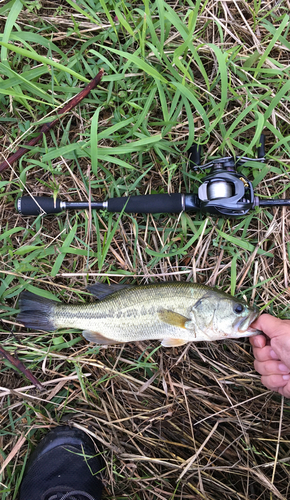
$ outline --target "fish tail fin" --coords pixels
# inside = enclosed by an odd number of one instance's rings
[[[56,301],[39,296],[29,291],[25,291],[21,293],[18,304],[20,312],[16,318],[18,322],[22,323],[25,327],[33,329],[40,329],[46,331],[51,331],[56,329],[53,319]]]

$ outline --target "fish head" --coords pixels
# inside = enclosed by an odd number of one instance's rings
[[[209,340],[217,340],[225,338],[231,338],[248,337],[258,333],[255,329],[251,329],[250,325],[259,315],[258,309],[249,306],[245,301],[219,291],[213,290],[207,292],[194,304],[190,313],[199,330],[207,335]]]

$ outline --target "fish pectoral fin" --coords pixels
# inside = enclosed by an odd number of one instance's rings
[[[173,311],[164,309],[160,309],[158,312],[158,316],[161,321],[176,327],[183,328],[187,328],[186,324],[191,321],[189,319],[182,315]]]
[[[82,333],[85,339],[91,342],[103,345],[111,345],[119,343],[116,340],[108,338],[104,336],[98,332],[89,330],[84,330]]]
[[[162,340],[161,345],[165,347],[172,347],[181,346],[187,343],[188,341],[188,340],[172,338],[166,338]]]
[[[94,283],[96,284],[87,287],[87,290],[100,300],[101,300],[110,295],[123,289],[128,288],[130,288],[134,285],[117,284],[113,284],[109,285],[104,283]]]

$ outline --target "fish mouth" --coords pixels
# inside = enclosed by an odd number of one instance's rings
[[[245,318],[240,318],[236,321],[235,322],[234,327],[237,332],[245,334],[244,336],[250,336],[254,335],[259,331],[249,326],[257,319],[259,315],[259,311],[255,310],[254,310]]]

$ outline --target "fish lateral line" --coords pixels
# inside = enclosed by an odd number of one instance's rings
[[[158,340],[166,347],[171,347],[189,342],[211,341],[229,338],[247,337],[256,334],[249,326],[259,315],[258,309],[250,306],[244,301],[216,289],[192,283],[174,282],[166,282],[142,285],[116,285],[98,284],[93,288],[99,297],[103,297],[100,302],[92,301],[88,303],[67,304],[40,296],[27,291],[22,292],[19,299],[20,313],[16,319],[27,328],[38,329],[44,331],[53,331],[59,328],[73,328],[81,330],[88,341],[106,345],[149,340]]]

